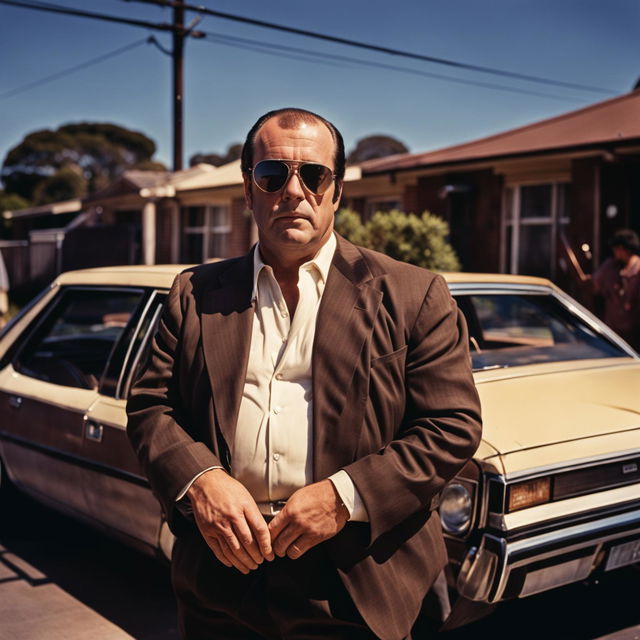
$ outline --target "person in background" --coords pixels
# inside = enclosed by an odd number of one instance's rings
[[[621,229],[616,232],[609,241],[613,256],[605,261],[593,275],[594,293],[602,301],[602,315],[605,322],[637,351],[640,351],[640,255],[640,242],[636,233],[629,229]]]
[[[1,252],[0,253],[0,330],[6,323],[6,318],[9,308],[8,292],[9,290],[9,282],[8,275]]]

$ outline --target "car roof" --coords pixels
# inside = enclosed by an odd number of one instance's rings
[[[113,266],[85,269],[66,272],[59,275],[55,282],[60,285],[72,285],[70,284],[145,286],[168,288],[177,274],[194,265],[184,264],[164,264],[162,265],[133,265]],[[540,286],[553,287],[550,281],[543,278],[506,274],[451,272],[442,272],[443,276],[449,284],[455,285],[462,284],[504,284],[524,286]]]
[[[61,285],[76,285],[80,284],[97,285],[112,285],[147,286],[168,288],[177,274],[193,265],[181,264],[168,264],[164,265],[129,265],[101,267],[64,272],[57,277],[55,283]]]
[[[511,284],[513,285],[540,286],[553,287],[552,283],[547,279],[539,277],[520,275],[489,273],[448,272],[443,272],[442,275],[449,284]]]

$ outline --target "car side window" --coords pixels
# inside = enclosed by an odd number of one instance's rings
[[[97,389],[114,347],[143,299],[144,290],[101,288],[70,288],[63,291],[54,307],[18,354],[13,366],[22,374],[59,385],[88,389]]]

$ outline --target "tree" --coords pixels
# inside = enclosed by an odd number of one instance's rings
[[[195,153],[189,160],[189,165],[192,167],[201,163],[206,163],[215,166],[220,166],[234,161],[240,158],[243,144],[239,143],[234,143],[229,145],[225,154],[223,155],[215,153]]]
[[[349,152],[347,159],[347,163],[352,164],[357,164],[364,161],[401,153],[406,153],[410,150],[404,143],[392,137],[380,134],[368,136],[357,141],[356,147]]]
[[[29,202],[20,196],[15,194],[9,194],[2,190],[0,190],[0,214],[6,210],[17,210],[29,207]]]
[[[338,232],[354,243],[382,252],[398,260],[438,271],[456,271],[460,269],[460,264],[455,252],[447,240],[449,229],[447,223],[440,218],[427,212],[419,216],[412,213],[407,214],[397,210],[375,213],[367,223],[363,224],[358,214],[349,210],[340,210],[336,216],[335,227]]]
[[[86,180],[77,171],[72,168],[67,166],[57,171],[53,175],[38,183],[35,188],[33,195],[34,201],[40,204],[45,204],[80,198],[86,195]]]
[[[13,193],[41,205],[59,188],[61,192],[78,194],[96,191],[106,186],[127,169],[135,168],[149,162],[156,150],[155,142],[143,134],[109,123],[85,123],[66,124],[55,130],[45,129],[30,133],[15,147],[9,151],[2,165],[2,177],[7,193]],[[55,175],[61,170],[65,171],[51,182]],[[78,179],[72,178],[74,172]]]

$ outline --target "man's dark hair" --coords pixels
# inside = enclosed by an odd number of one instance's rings
[[[338,196],[345,172],[345,151],[343,138],[338,129],[329,121],[319,115],[307,110],[289,107],[270,111],[259,118],[252,127],[247,135],[241,154],[241,168],[243,173],[247,173],[253,166],[253,158],[255,139],[260,128],[271,118],[277,117],[279,126],[284,129],[294,129],[301,123],[314,124],[318,122],[323,123],[329,130],[333,138],[335,147],[334,160],[334,172],[336,176],[336,185],[334,201]]]
[[[637,234],[632,229],[620,229],[613,234],[608,243],[610,247],[620,246],[632,253],[640,253],[640,241]]]

